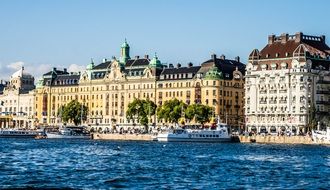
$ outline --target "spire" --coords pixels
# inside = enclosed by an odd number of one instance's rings
[[[149,63],[149,67],[152,68],[162,68],[162,65],[160,60],[158,59],[156,51],[153,58]]]
[[[86,69],[88,70],[92,70],[94,67],[94,62],[92,57],[91,59],[91,63],[87,65]]]

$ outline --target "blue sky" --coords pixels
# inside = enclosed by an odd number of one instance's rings
[[[236,56],[240,56],[242,61],[246,62],[248,54],[255,48],[261,49],[266,43],[268,34],[294,33],[300,31],[312,35],[326,35],[328,43],[330,38],[329,13],[330,1],[322,0],[309,1],[305,0],[281,0],[275,1],[253,0],[175,0],[103,0],[47,0],[31,0],[27,1],[15,0],[0,0],[0,79],[7,79],[19,66],[24,65],[27,71],[39,77],[43,73],[54,67],[61,68],[65,67],[74,70],[84,68],[93,57],[97,64],[104,58],[119,57],[120,46],[126,37],[131,47],[131,56],[157,53],[161,61],[167,63],[183,63],[192,62],[196,65],[208,59],[213,52],[219,55],[223,54],[232,59]]]

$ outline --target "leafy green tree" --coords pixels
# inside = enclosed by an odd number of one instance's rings
[[[149,117],[150,117],[155,114],[156,108],[157,107],[155,103],[149,99],[145,100],[138,99],[134,99],[134,101],[128,104],[128,108],[126,112],[127,119],[132,120],[136,117],[138,122],[142,125],[147,126],[149,122]]]
[[[196,122],[199,123],[203,124],[210,121],[211,116],[212,118],[213,112],[213,111],[211,107],[207,105],[197,104],[191,104],[193,105],[189,105],[186,110],[185,113],[186,118],[191,120],[194,119],[195,119]]]
[[[81,124],[83,120],[86,120],[87,116],[88,110],[87,106],[85,106],[78,102],[78,100],[73,100],[64,106],[61,106],[58,113],[61,118],[63,122],[72,122],[76,125]]]
[[[317,125],[316,113],[316,109],[314,105],[315,104],[312,104],[309,110],[308,116],[309,120],[308,121],[308,126],[310,132],[312,128],[313,130]]]
[[[165,101],[163,105],[157,109],[157,113],[158,119],[163,119],[166,121],[164,122],[178,123],[179,118],[181,117],[187,107],[187,103],[186,105],[183,101],[179,101],[178,99],[175,99],[171,100]]]

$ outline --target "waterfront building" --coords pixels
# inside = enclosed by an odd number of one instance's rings
[[[176,98],[183,101],[188,104],[197,103],[206,104],[214,108],[214,116],[220,115],[223,120],[235,126],[243,126],[244,118],[244,110],[243,106],[244,102],[244,79],[245,65],[241,63],[238,57],[234,60],[225,59],[225,55],[218,58],[213,54],[211,59],[206,61],[199,66],[194,66],[190,62],[187,67],[183,67],[179,64],[174,67],[172,63],[168,65],[161,62],[156,54],[150,59],[148,55],[142,57],[136,56],[132,59],[129,53],[130,47],[126,41],[121,45],[121,51],[120,58],[112,57],[110,60],[104,59],[101,64],[95,65],[93,60],[87,65],[86,70],[80,73],[69,73],[65,70],[61,71],[54,69],[50,72],[43,75],[43,79],[38,82],[36,100],[37,104],[37,116],[42,123],[47,123],[51,125],[55,125],[59,124],[60,106],[65,104],[75,99],[87,106],[89,111],[85,124],[107,126],[111,123],[126,124],[132,122],[127,120],[126,115],[128,104],[136,98],[141,99],[149,99],[155,102],[158,106],[162,105],[165,101]],[[150,117],[150,123],[163,123],[163,121],[157,121],[156,117]]]
[[[23,66],[21,69],[17,71],[10,77],[10,81],[1,85],[2,87],[2,91],[0,95],[0,103],[1,101],[0,110],[1,115],[0,118],[0,127],[3,128],[34,128],[35,98],[33,91],[35,87],[34,82],[34,77],[30,74],[25,71]]]
[[[249,56],[249,60],[246,67],[245,92],[245,105],[246,125],[248,131],[277,133],[280,132],[290,131],[294,133],[302,132],[306,132],[307,126],[311,121],[311,114],[314,107],[316,110],[317,118],[329,114],[330,110],[329,104],[330,80],[329,76],[330,50],[325,41],[325,36],[309,36],[299,32],[294,35],[283,34],[279,36],[271,35],[268,38],[268,43],[261,51],[254,49]]]

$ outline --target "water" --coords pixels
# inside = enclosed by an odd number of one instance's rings
[[[330,146],[304,145],[275,145],[253,144],[221,144],[199,143],[177,143],[106,141],[78,140],[60,140],[0,139],[0,188],[43,188],[104,189],[124,188],[131,189],[219,189],[223,188],[268,189],[307,189],[330,188]]]

